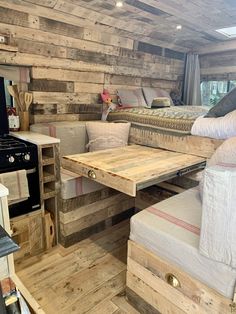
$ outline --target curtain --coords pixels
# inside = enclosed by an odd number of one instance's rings
[[[16,83],[20,82],[21,83],[29,83],[30,81],[29,69],[25,67],[20,67],[10,66],[0,65],[0,77],[3,77],[8,80],[16,82]]]
[[[200,68],[199,59],[197,54],[187,54],[185,69],[184,85],[183,92],[183,102],[187,105],[201,105],[201,101],[200,80]]]

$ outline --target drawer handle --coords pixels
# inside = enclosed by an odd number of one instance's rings
[[[92,179],[96,179],[96,175],[94,171],[93,170],[89,170],[88,173],[88,177]]]
[[[173,274],[170,273],[166,274],[165,278],[168,284],[175,288],[180,287],[181,287],[180,281],[173,275]]]

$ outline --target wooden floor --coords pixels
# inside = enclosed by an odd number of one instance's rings
[[[80,243],[66,249],[60,246],[41,256],[31,258],[16,265],[17,274],[33,296],[44,310],[46,314],[68,314],[72,313],[79,314],[85,313],[92,314],[126,313],[133,314],[139,313],[127,303],[124,292],[125,288],[127,241],[129,233],[129,222],[126,221],[90,238],[85,240]]]

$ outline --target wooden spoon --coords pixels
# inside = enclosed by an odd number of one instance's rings
[[[25,112],[26,110],[25,97],[24,93],[25,95],[25,93],[21,91],[20,93],[19,91],[19,99],[22,107]]]
[[[25,92],[24,95],[24,100],[26,108],[26,112],[27,111],[29,110],[29,106],[30,106],[33,100],[33,96],[32,93],[28,92]]]
[[[15,99],[17,107],[22,111],[23,111],[23,109],[20,102],[18,90],[17,85],[8,85],[7,88],[10,95]]]

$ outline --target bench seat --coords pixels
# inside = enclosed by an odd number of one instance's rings
[[[141,313],[190,313],[229,314],[234,306],[233,300],[236,280],[236,271],[227,265],[208,258],[199,253],[199,246],[202,208],[198,188],[193,188],[158,203],[143,210],[131,218],[131,229],[128,247],[127,278],[127,286],[126,290],[128,301]]]

